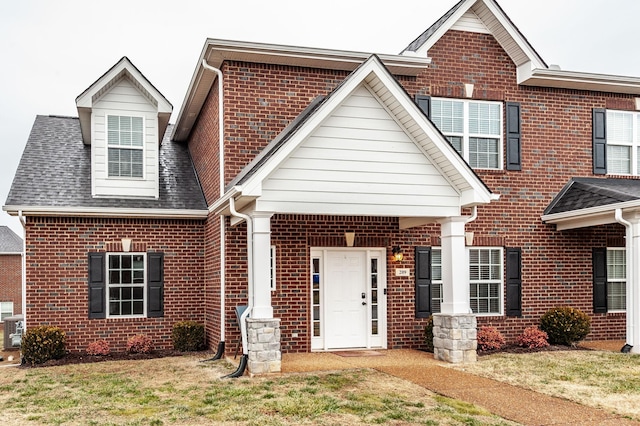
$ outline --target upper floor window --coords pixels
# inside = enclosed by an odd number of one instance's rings
[[[108,115],[107,117],[108,147],[108,177],[130,177],[143,178],[143,154],[144,150],[143,123],[143,117],[137,117]]]
[[[431,102],[431,120],[446,137],[453,146],[473,168],[494,169],[502,168],[503,139],[502,134],[502,103],[494,102],[433,98]]]
[[[606,122],[607,160],[607,172],[610,174],[615,174],[636,175],[640,174],[640,132],[637,130],[640,125],[640,114],[624,111],[607,110]]]

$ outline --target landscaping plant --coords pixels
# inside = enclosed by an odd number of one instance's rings
[[[570,346],[585,338],[590,331],[590,319],[587,314],[578,309],[566,306],[549,309],[540,319],[540,329],[546,332],[550,343],[565,345]]]
[[[101,339],[93,342],[89,343],[86,349],[86,354],[93,356],[104,356],[109,355],[110,351],[110,346],[106,340]]]
[[[21,350],[24,361],[30,365],[40,364],[53,359],[59,359],[65,356],[66,352],[65,347],[65,333],[59,327],[45,326],[37,326],[27,329],[23,336],[21,343]]]
[[[148,336],[139,334],[140,335],[135,335],[128,339],[127,344],[127,352],[132,353],[148,353],[152,352],[153,348],[152,341]]]
[[[477,341],[478,349],[483,351],[490,350],[495,350],[499,349],[503,347],[505,343],[505,339],[497,328],[493,326],[482,326],[478,328],[477,335]]]
[[[549,346],[547,333],[541,330],[536,326],[526,327],[522,334],[517,337],[518,346],[533,349],[541,348]]]
[[[173,348],[179,351],[196,351],[202,349],[205,343],[205,336],[204,325],[194,321],[187,320],[178,322],[173,326],[172,335]]]

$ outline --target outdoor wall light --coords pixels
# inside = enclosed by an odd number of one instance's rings
[[[130,238],[122,238],[121,242],[122,244],[122,251],[125,252],[130,252],[132,244],[132,239]]]
[[[404,257],[401,249],[399,246],[395,246],[392,248],[392,252],[394,261],[398,262],[402,261]]]
[[[347,247],[353,247],[355,239],[355,232],[345,232],[345,238]]]

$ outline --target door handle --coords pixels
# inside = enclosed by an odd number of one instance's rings
[[[364,293],[361,293],[361,298],[364,299],[366,298],[366,293],[362,292]]]
[[[367,303],[368,302],[364,301],[363,300],[362,305],[366,305]]]

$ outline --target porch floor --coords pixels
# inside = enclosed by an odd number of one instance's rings
[[[439,394],[478,405],[501,417],[526,425],[638,425],[639,423],[607,412],[603,410],[584,406],[565,400],[544,395],[539,393],[449,368],[449,364],[434,359],[433,354],[415,350],[381,350],[375,355],[363,351],[359,356],[342,356],[332,352],[312,353],[295,353],[282,355],[282,374],[321,371],[332,371],[359,368],[371,368],[417,384]],[[619,341],[609,342],[584,342],[584,346],[595,349],[619,351],[625,342]]]

